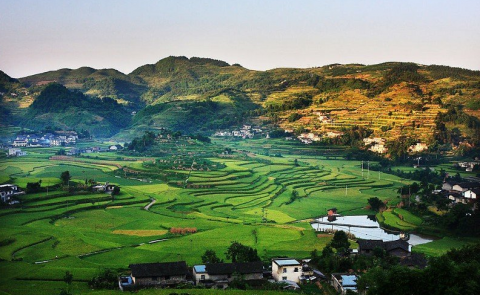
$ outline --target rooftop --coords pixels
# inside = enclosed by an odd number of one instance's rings
[[[206,271],[211,275],[233,274],[234,273],[244,274],[253,273],[263,273],[263,266],[261,262],[247,262],[243,263],[222,263],[206,264]]]
[[[279,266],[288,266],[301,265],[299,264],[301,263],[294,259],[274,259],[273,262],[277,264]]]
[[[345,287],[352,287],[357,285],[356,281],[357,279],[356,275],[341,275],[342,281],[342,286]]]
[[[204,265],[195,265],[194,268],[195,272],[198,273],[202,273],[206,272],[206,266]]]
[[[133,277],[149,277],[156,276],[158,277],[172,275],[172,276],[179,275],[185,275],[189,272],[185,261],[178,261],[180,262],[156,263],[134,264],[129,265],[130,270],[131,269]]]

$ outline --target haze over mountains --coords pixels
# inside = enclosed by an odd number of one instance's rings
[[[480,108],[480,72],[443,66],[390,62],[376,65],[338,64],[306,69],[275,69],[267,71],[248,70],[240,65],[207,58],[191,58],[170,56],[152,64],[141,66],[128,75],[113,69],[95,69],[87,67],[76,69],[63,69],[15,79],[0,71],[0,80],[2,127],[2,136],[12,134],[22,128],[40,130],[49,127],[73,130],[87,130],[96,137],[114,137],[121,140],[129,140],[146,130],[164,127],[188,133],[212,134],[217,130],[226,129],[245,123],[251,123],[289,130],[319,134],[330,132],[346,132],[354,126],[361,126],[372,131],[373,135],[391,140],[404,136],[423,142],[431,142],[442,137],[455,136],[457,144],[463,141],[478,143]],[[440,118],[439,114],[448,114]]]

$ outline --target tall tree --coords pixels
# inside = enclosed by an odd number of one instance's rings
[[[67,185],[69,181],[71,178],[69,171],[65,171],[61,173],[60,179],[61,179],[63,184],[66,185]]]
[[[207,263],[220,263],[224,261],[222,260],[217,256],[215,251],[208,248],[202,256],[201,255],[202,263],[206,264]]]
[[[227,259],[231,259],[233,263],[234,262],[251,262],[260,261],[260,259],[258,255],[257,250],[252,248],[248,246],[246,246],[236,241],[233,241],[227,250],[226,255]]]
[[[336,250],[340,252],[344,252],[348,250],[350,245],[347,235],[344,231],[336,231],[332,240],[330,244],[332,245],[330,246],[336,249]]]

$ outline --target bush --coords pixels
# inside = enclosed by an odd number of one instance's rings
[[[105,269],[104,271],[94,277],[88,282],[89,286],[90,287],[94,289],[117,289],[118,287],[118,272],[115,271],[110,269]]]

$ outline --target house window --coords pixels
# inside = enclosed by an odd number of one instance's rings
[[[295,266],[294,271],[294,272],[298,272],[299,271],[297,266],[296,268]]]
[[[158,279],[158,277],[152,277],[151,280],[153,281],[157,281]]]
[[[170,278],[170,276],[165,276],[165,280],[169,280]]]
[[[287,280],[287,279],[286,275],[285,277],[282,277],[282,280]]]
[[[283,273],[287,273],[287,269],[285,268],[283,268]]]
[[[205,280],[205,275],[201,275],[201,280]]]

